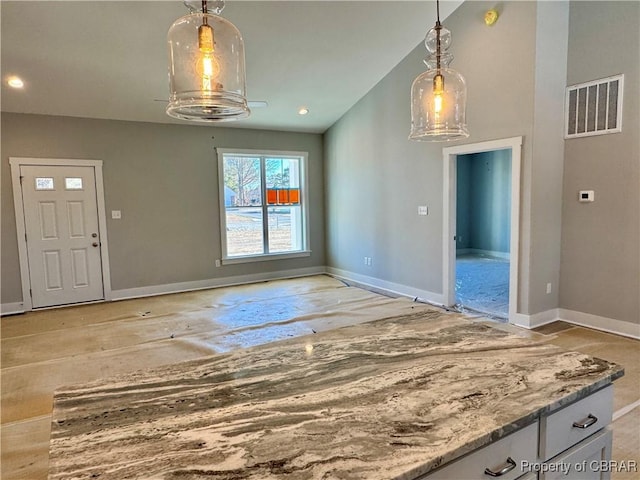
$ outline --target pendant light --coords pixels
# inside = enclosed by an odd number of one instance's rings
[[[424,61],[428,69],[414,80],[411,92],[411,130],[409,140],[426,141],[449,141],[469,137],[465,117],[466,99],[466,84],[462,75],[448,66],[454,57],[447,50],[451,43],[451,32],[441,25],[439,13],[439,0],[436,0],[437,20],[434,28],[429,30],[425,38],[425,45],[430,55]]]
[[[218,0],[211,3],[213,13],[209,13],[208,1],[183,3],[190,9],[190,13],[176,20],[168,31],[170,98],[166,111],[168,115],[180,119],[205,122],[218,122],[235,120],[247,117],[250,113],[246,99],[244,45],[240,32],[232,23],[219,16],[224,6],[224,1]]]

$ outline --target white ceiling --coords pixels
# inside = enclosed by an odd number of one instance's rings
[[[168,92],[166,33],[173,21],[188,12],[180,1],[8,1],[0,2],[1,26],[2,111],[165,123],[185,123],[166,116],[165,109]],[[268,108],[254,108],[249,119],[223,124],[224,126],[314,132],[324,132],[422,41],[426,32],[435,22],[435,1],[227,1],[223,16],[238,26],[245,40],[248,99],[268,101]],[[22,90],[9,89],[5,80],[8,75],[19,75],[26,83]],[[446,18],[462,1],[441,2],[441,18]],[[303,117],[297,114],[298,107],[305,105],[311,112]]]

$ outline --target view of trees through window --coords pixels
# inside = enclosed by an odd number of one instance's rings
[[[304,249],[301,195],[301,157],[287,158],[253,155],[223,154],[226,249],[227,257],[248,256],[300,251]]]

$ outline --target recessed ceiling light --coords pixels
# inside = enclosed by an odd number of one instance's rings
[[[24,87],[24,83],[19,77],[13,76],[8,78],[7,83],[10,87],[15,88],[22,88]]]
[[[301,115],[307,115],[309,113],[309,109],[306,107],[302,107],[298,110],[298,114]]]

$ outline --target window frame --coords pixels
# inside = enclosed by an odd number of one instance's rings
[[[307,257],[311,255],[311,251],[309,247],[309,223],[308,167],[308,152],[298,151],[263,150],[249,149],[217,148],[218,166],[218,179],[221,244],[221,264],[225,265],[294,258]],[[228,256],[225,195],[224,156],[244,156],[254,158],[260,158],[262,207],[263,220],[268,226],[268,214],[265,215],[269,207],[266,201],[267,196],[266,189],[266,179],[264,174],[265,158],[291,158],[300,160],[300,204],[302,220],[301,232],[302,236],[302,249],[294,251],[233,256]],[[268,232],[268,227],[264,230]],[[269,241],[265,239],[265,243]]]

